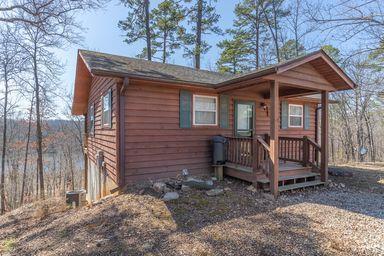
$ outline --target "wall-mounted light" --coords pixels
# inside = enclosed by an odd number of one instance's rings
[[[266,111],[266,115],[268,116],[268,107],[265,102],[261,102],[260,104],[260,108],[264,111]]]

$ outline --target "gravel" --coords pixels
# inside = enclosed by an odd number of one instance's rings
[[[373,171],[371,167],[364,173],[365,167],[344,167],[353,172],[355,178],[361,178],[360,182],[344,177],[332,178],[332,184],[344,183],[346,187],[336,186],[302,190],[283,194],[276,200],[270,200],[261,194],[247,190],[248,183],[233,179],[226,179],[221,182],[215,182],[215,187],[223,190],[222,194],[212,197],[206,195],[204,191],[193,189],[179,191],[181,198],[163,203],[161,196],[149,188],[140,193],[133,188],[126,194],[110,198],[95,206],[78,209],[66,209],[59,200],[51,200],[44,203],[49,206],[47,216],[36,215],[37,209],[42,205],[29,205],[0,217],[0,255],[166,255],[384,255],[384,185],[377,182],[383,178],[384,172],[378,167]]]

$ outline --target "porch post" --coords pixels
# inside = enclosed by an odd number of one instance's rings
[[[272,193],[276,198],[278,195],[278,190],[279,168],[278,147],[279,125],[279,109],[280,111],[279,102],[279,83],[276,79],[275,81],[271,81],[270,88],[270,96],[271,100],[270,107],[271,105],[270,118],[270,149],[271,167],[271,172],[269,177],[270,181],[270,188]]]
[[[328,178],[328,112],[329,114],[328,107],[329,102],[328,98],[329,94],[328,91],[322,91],[321,96],[321,149],[321,181],[326,182],[327,182]]]

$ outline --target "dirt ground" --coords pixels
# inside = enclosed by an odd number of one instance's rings
[[[69,209],[58,199],[24,207],[0,217],[0,255],[7,255],[384,255],[384,165],[335,166],[338,170],[353,172],[353,177],[331,177],[331,186],[285,193],[275,201],[260,193],[250,191],[246,189],[249,184],[233,179],[226,179],[222,182],[214,182],[217,187],[225,188],[225,193],[214,197],[207,196],[204,192],[195,190],[181,192],[178,200],[163,202],[152,189],[133,188],[126,194],[108,199],[94,206],[77,209]]]

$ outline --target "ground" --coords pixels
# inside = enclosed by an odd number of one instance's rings
[[[214,197],[209,197],[203,192],[195,190],[183,192],[178,200],[167,202],[161,201],[156,193],[150,189],[131,188],[126,194],[107,199],[96,205],[79,209],[68,209],[58,199],[24,207],[0,217],[0,254],[5,255],[384,255],[384,171],[381,165],[337,166],[340,170],[353,172],[353,177],[330,177],[332,186],[283,194],[277,201],[271,199],[259,193],[247,190],[248,184],[231,178],[215,184],[226,189],[224,194]]]

